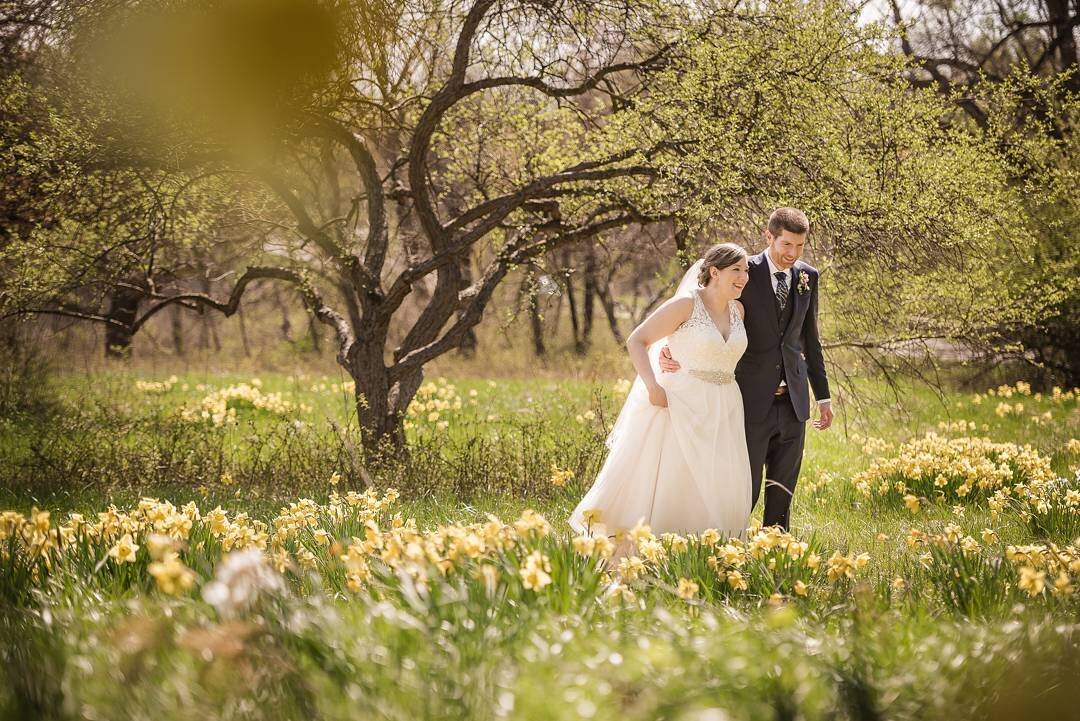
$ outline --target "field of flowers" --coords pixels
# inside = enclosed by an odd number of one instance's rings
[[[218,442],[217,468],[191,461],[166,466],[193,474],[62,493],[50,486],[12,491],[0,518],[0,711],[10,718],[357,718],[836,719],[1077,718],[1080,713],[1080,439],[1080,400],[1075,389],[1036,393],[1025,382],[948,398],[945,406],[928,401],[908,418],[860,416],[848,432],[811,433],[792,535],[753,525],[742,540],[709,532],[684,537],[636,527],[625,540],[574,536],[564,521],[602,460],[602,437],[626,385],[435,380],[424,387],[408,414],[415,470],[368,474],[344,448],[327,455],[323,476],[282,488],[252,483],[251,451],[283,425],[282,438],[333,438],[349,422],[330,408],[352,389],[323,379],[250,379],[213,386],[169,378],[137,383],[108,403],[96,398],[126,434],[107,453],[83,440],[80,473],[147,451],[150,429],[172,429],[183,444],[188,425]],[[17,458],[25,441],[9,426],[2,442]],[[67,458],[65,446],[37,449],[38,457]],[[611,555],[621,540],[630,542],[630,554]],[[496,448],[500,456],[461,469]]]

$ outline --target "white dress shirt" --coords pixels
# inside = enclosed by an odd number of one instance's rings
[[[774,295],[775,296],[778,285],[778,280],[775,274],[781,271],[774,263],[768,250],[766,250],[765,254],[769,269],[771,282]],[[793,268],[789,268],[786,272],[788,277],[788,295],[790,300],[792,288]]]
[[[774,263],[767,248],[764,253],[768,265],[774,297],[778,286],[778,280],[775,274],[781,271]],[[792,302],[794,271],[793,267],[786,269],[787,276],[788,302]],[[830,398],[817,399],[818,404],[830,402]],[[786,380],[781,380],[780,386],[786,386]]]

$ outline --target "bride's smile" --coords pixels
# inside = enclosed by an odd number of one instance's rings
[[[749,278],[748,263],[744,260],[731,266],[721,269],[713,267],[709,269],[709,281],[702,290],[703,296],[711,311],[726,308],[728,302],[739,298]]]

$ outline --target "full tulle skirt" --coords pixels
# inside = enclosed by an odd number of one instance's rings
[[[579,533],[612,535],[644,523],[654,532],[697,533],[713,528],[731,537],[744,534],[751,510],[751,474],[745,439],[742,398],[736,383],[715,384],[681,372],[658,375],[658,381],[667,393],[668,408],[653,407],[640,377],[635,381],[608,440],[609,453],[592,486],[572,513],[568,523]]]

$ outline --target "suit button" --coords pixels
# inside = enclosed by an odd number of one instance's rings
[[[776,370],[780,370],[780,366],[781,367],[778,363],[775,367]]]

